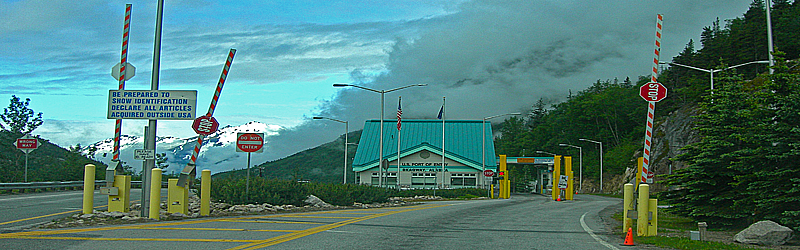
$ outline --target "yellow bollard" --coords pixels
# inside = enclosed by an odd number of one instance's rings
[[[629,217],[629,212],[633,210],[634,199],[633,198],[633,193],[634,185],[629,183],[624,185],[623,204],[623,225],[622,232],[627,232],[629,228],[632,228],[633,224],[633,219]]]
[[[495,198],[494,195],[494,187],[495,185],[493,184],[491,185],[490,186],[490,190],[491,188],[490,193],[491,197],[489,198],[493,199]]]
[[[505,174],[503,176],[503,180],[498,181],[500,182],[499,198],[504,199],[508,199],[506,191],[508,188],[508,183],[510,182],[506,181],[509,179],[507,168],[507,156],[505,155],[499,155],[499,171],[500,171]]]
[[[83,205],[82,210],[83,214],[92,214],[93,212],[94,185],[95,181],[95,170],[96,166],[92,164],[86,164],[85,167],[84,182]]]
[[[510,179],[510,171],[506,171],[505,176],[506,174],[505,181],[504,179],[505,185],[504,194],[505,194],[504,198],[506,199],[510,199],[511,182]]]
[[[202,170],[201,175],[201,195],[200,216],[208,216],[210,213],[210,200],[211,178],[211,170]]]
[[[574,183],[572,167],[572,157],[570,156],[566,156],[565,158],[564,156],[565,162],[565,173],[568,177],[568,183],[565,194],[565,199],[568,200],[573,200],[574,188]]]
[[[650,215],[651,213],[651,219],[650,217],[648,228],[648,232],[647,236],[656,236],[657,234],[657,199],[649,199],[649,203],[648,206]]]
[[[188,216],[188,187],[181,187],[177,185],[179,179],[168,179],[168,188],[167,211],[170,213],[180,213]]]
[[[648,210],[649,200],[649,184],[639,184],[639,192],[637,212],[638,212],[637,225],[637,236],[648,236],[648,216],[649,208]]]
[[[118,189],[117,195],[108,195],[108,212],[129,212],[130,202],[130,194],[131,176],[127,175],[115,175],[113,187]]]
[[[637,171],[635,184],[637,185],[641,183],[642,183],[641,176],[642,176],[643,162],[643,157],[638,157],[637,162]]]
[[[161,189],[162,171],[160,168],[153,168],[152,171],[151,180],[150,178],[151,186],[150,191],[149,218],[152,219],[159,220],[160,218]]]
[[[554,155],[554,162],[552,174],[552,184],[553,182],[552,188],[551,195],[552,193],[552,198],[554,201],[557,200],[560,194],[560,190],[558,187],[560,176],[561,161],[561,157],[560,155],[556,155],[555,157]]]

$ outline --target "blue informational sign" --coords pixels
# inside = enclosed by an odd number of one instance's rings
[[[194,120],[196,107],[197,95],[197,91],[193,90],[109,90],[109,101],[107,119],[130,119],[175,120]]]

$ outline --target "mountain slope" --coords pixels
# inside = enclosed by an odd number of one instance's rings
[[[103,163],[86,157],[76,152],[72,152],[57,145],[50,143],[47,139],[37,138],[40,144],[39,148],[28,153],[28,176],[27,180],[30,182],[47,181],[74,181],[83,180],[85,167],[86,164],[92,164],[96,165],[98,170],[107,168]],[[23,182],[25,179],[25,154],[14,147],[13,142],[18,138],[23,136],[20,134],[14,134],[8,131],[0,131],[0,174],[0,182]],[[96,171],[96,178],[101,177],[102,171]]]
[[[235,147],[237,133],[244,132],[264,132],[267,136],[276,135],[281,128],[277,126],[272,126],[255,121],[238,126],[227,126],[206,137],[197,158],[196,164],[199,169],[208,169],[215,173],[246,167],[246,153],[236,152]],[[188,138],[162,137],[157,138],[156,153],[165,153],[167,158],[165,173],[179,173],[189,162],[197,142],[197,136]],[[135,136],[121,135],[120,140],[120,160],[125,164],[131,166],[136,173],[141,172],[141,161],[133,159],[133,149],[142,149],[144,144],[144,138]],[[85,147],[82,151],[86,153],[93,147],[98,149],[93,156],[97,159],[107,164],[111,163],[113,148],[113,137]],[[250,162],[265,162],[261,154],[254,153]],[[265,147],[269,147],[268,143]]]
[[[307,180],[316,182],[339,183],[343,182],[344,168],[343,170],[344,158],[344,137],[340,136],[339,138],[333,141],[314,148],[308,149],[278,160],[263,163],[253,167],[250,171],[251,176],[261,176],[269,178],[301,180]],[[352,160],[358,145],[348,145],[347,183],[353,183],[355,179],[354,174],[351,169]],[[214,178],[224,178],[228,177],[239,178],[245,178],[246,174],[246,169],[241,169],[220,173],[214,175]],[[347,133],[348,138],[348,142],[359,142],[362,130]]]

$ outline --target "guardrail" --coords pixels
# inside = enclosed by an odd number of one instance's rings
[[[20,192],[25,192],[28,190],[33,191],[40,190],[44,191],[51,190],[75,190],[82,189],[84,182],[82,181],[56,181],[54,182],[39,182],[17,183],[0,183],[0,190],[7,190],[12,191],[17,190]],[[95,182],[95,190],[106,185],[106,180],[99,180]],[[142,181],[131,181],[131,187],[141,188],[142,184]],[[169,182],[162,182],[162,188],[166,188]]]

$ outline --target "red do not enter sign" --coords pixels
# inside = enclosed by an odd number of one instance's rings
[[[656,82],[652,82],[645,84],[640,87],[640,96],[644,99],[649,102],[658,102],[662,100],[667,97],[667,88],[660,83]]]
[[[238,133],[237,135],[236,148],[237,152],[246,152],[250,153],[255,152],[263,152],[264,133]]]

